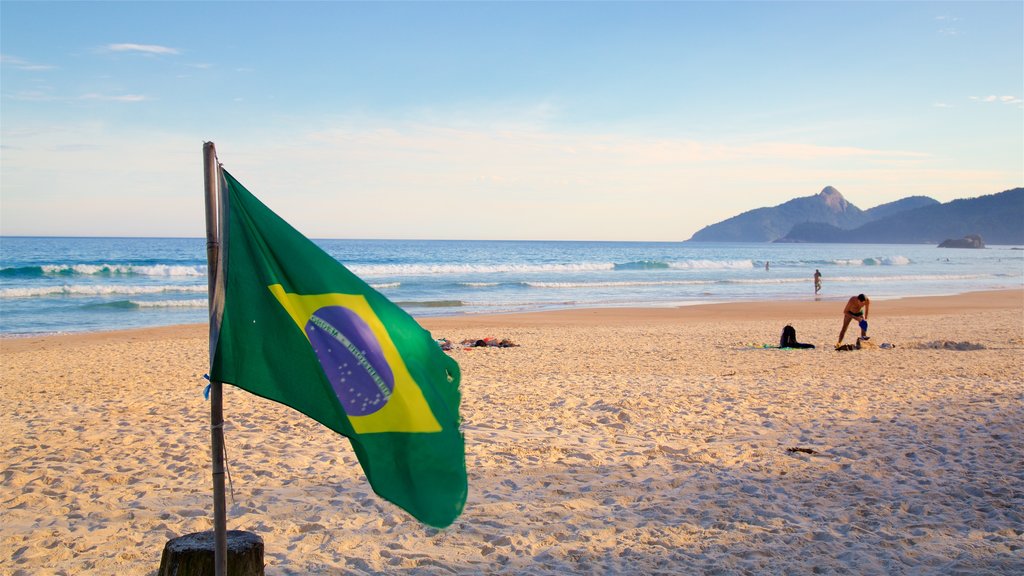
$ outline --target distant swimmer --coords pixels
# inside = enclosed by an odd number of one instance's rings
[[[769,261],[766,261],[765,264],[765,271],[769,271]]]
[[[817,268],[814,274],[814,288],[815,294],[819,294],[821,287],[821,279],[822,275]]]
[[[863,294],[859,294],[858,296],[852,297],[848,300],[843,312],[844,316],[842,328],[836,346],[837,348],[841,345],[849,324],[852,320],[857,319],[861,330],[861,339],[867,339],[867,320],[870,304],[870,300]]]

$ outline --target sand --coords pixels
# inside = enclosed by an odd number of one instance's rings
[[[895,343],[895,349],[831,350],[840,326],[842,301],[737,304],[666,309],[579,310],[538,314],[423,320],[437,339],[510,338],[520,347],[453,349],[463,371],[463,409],[470,491],[464,514],[445,531],[426,527],[372,493],[346,440],[292,410],[226,386],[226,436],[233,496],[228,498],[228,528],[256,532],[266,541],[266,574],[886,574],[1024,574],[1024,291],[1004,291],[936,298],[874,301],[870,312],[872,343]],[[0,341],[0,448],[4,463],[0,487],[0,574],[155,574],[164,544],[172,537],[211,528],[208,409],[202,394],[207,361],[205,325]],[[800,340],[820,346],[808,351],[767,349],[791,321]]]

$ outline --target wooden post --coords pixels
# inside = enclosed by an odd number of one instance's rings
[[[224,452],[222,383],[211,377],[210,383],[211,423],[211,448],[214,503],[214,530],[189,534],[171,539],[165,546],[157,576],[264,576],[263,558],[264,546],[262,538],[251,532],[226,530],[226,513],[224,479],[225,473]],[[223,181],[213,142],[206,142],[204,146],[204,173],[205,177],[209,307],[210,311],[210,352],[211,372],[219,334],[224,297],[224,277],[221,256],[221,234],[224,224],[224,200],[220,184]]]
[[[215,576],[227,576],[227,558],[224,450],[222,392],[222,383],[211,378],[210,406],[211,410],[211,446],[214,511],[214,556]],[[215,345],[219,330],[219,318],[215,321],[214,314],[220,316],[215,304],[219,296],[216,289],[219,280],[220,234],[220,219],[219,184],[220,180],[215,148],[213,142],[205,142],[204,147],[204,177],[205,183],[207,248],[208,266],[208,293],[210,312],[211,337],[210,342],[211,349],[210,360],[212,364]]]

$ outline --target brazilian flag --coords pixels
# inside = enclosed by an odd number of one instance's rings
[[[220,213],[221,250],[211,315],[211,378],[292,407],[349,439],[372,489],[428,525],[440,528],[450,525],[461,513],[468,493],[463,437],[459,429],[460,367],[411,316],[373,289],[260,202],[226,171],[221,170]]]

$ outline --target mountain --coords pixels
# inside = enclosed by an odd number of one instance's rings
[[[924,206],[899,212],[871,221],[852,229],[817,222],[798,224],[779,242],[907,243],[926,243],[937,244],[946,239],[978,235],[988,244],[1024,244],[1024,188],[1014,188],[1000,193]]]
[[[920,199],[938,203],[930,198],[907,199],[877,207],[866,213],[846,200],[839,191],[828,185],[817,195],[797,198],[776,206],[751,210],[718,223],[707,226],[695,233],[689,241],[701,242],[708,241],[771,242],[784,236],[796,225],[808,222],[824,223],[842,229],[854,228],[872,220],[872,211],[878,210],[883,215],[892,214],[903,206],[919,206]]]
[[[869,221],[879,220],[893,215],[897,213],[928,206],[937,205],[941,204],[936,200],[926,196],[912,196],[889,203],[880,205],[865,211],[865,214],[869,217]]]

